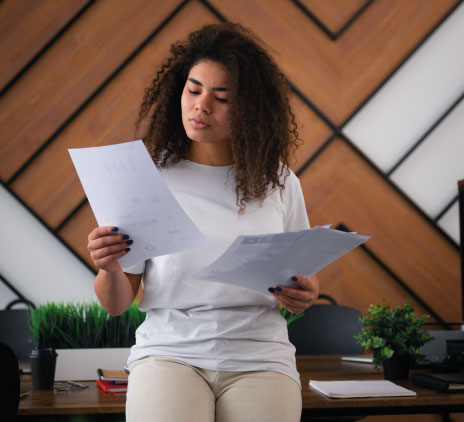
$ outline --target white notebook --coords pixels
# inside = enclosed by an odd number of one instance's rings
[[[371,355],[350,355],[348,356],[342,356],[341,359],[343,361],[353,362],[360,363],[367,363],[372,364],[373,362],[373,356]]]
[[[339,381],[318,381],[310,380],[309,384],[311,388],[331,398],[348,398],[371,397],[409,396],[416,396],[416,392],[412,391],[386,380],[375,380],[371,381],[361,380]]]

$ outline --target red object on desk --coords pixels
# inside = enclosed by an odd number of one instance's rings
[[[111,381],[106,381],[98,379],[96,381],[98,387],[106,393],[114,393],[127,392],[127,384],[117,384]]]

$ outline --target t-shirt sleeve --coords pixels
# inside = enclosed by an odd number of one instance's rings
[[[123,266],[123,270],[125,273],[136,274],[143,274],[145,270],[145,267],[146,261],[142,261],[142,262],[129,266],[125,267],[126,266]]]
[[[283,203],[284,201],[285,212],[284,231],[295,231],[309,229],[310,227],[304,198],[300,182],[296,175],[290,170],[290,173],[285,182],[285,188],[282,197]]]

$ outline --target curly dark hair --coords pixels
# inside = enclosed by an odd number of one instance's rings
[[[165,168],[187,157],[191,140],[187,137],[182,121],[180,100],[190,69],[200,61],[210,60],[225,66],[228,73],[230,88],[231,147],[235,177],[237,202],[240,212],[244,211],[246,204],[253,200],[263,201],[270,189],[283,189],[285,179],[289,173],[289,158],[298,146],[298,133],[294,114],[289,104],[290,90],[283,74],[267,51],[267,46],[248,29],[235,23],[209,24],[190,34],[186,41],[178,41],[170,46],[170,55],[157,72],[149,87],[145,91],[136,126],[138,130],[142,121],[149,115],[150,121],[142,138],[156,165],[161,168]]]

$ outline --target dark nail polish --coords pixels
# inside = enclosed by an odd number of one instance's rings
[[[119,228],[117,227],[112,227],[112,229],[110,230],[114,231],[114,232],[119,230]]]
[[[129,235],[122,235],[122,239],[124,240],[129,239]]]
[[[271,293],[274,293],[275,291],[275,289],[271,287],[267,290]]]
[[[128,252],[132,249],[129,248],[126,248],[125,251]]]
[[[131,245],[133,242],[133,240],[128,240],[126,243],[129,245]]]
[[[282,290],[282,288],[278,287],[277,287],[274,289],[278,292],[281,292]]]
[[[290,278],[294,281],[297,281],[298,280],[296,276],[292,276],[292,278]]]

